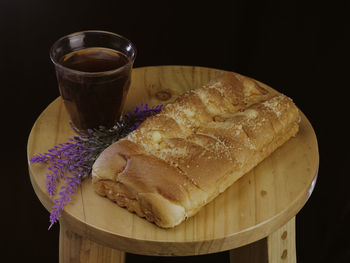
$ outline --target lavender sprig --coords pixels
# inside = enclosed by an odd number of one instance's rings
[[[78,174],[78,175],[71,176],[67,176],[63,177],[63,178],[67,185],[65,186],[66,185],[61,186],[61,192],[59,193],[60,197],[54,200],[54,204],[51,211],[50,216],[50,223],[49,230],[53,225],[59,218],[67,202],[72,201],[71,197],[74,193],[78,186],[81,182],[82,174]]]
[[[72,196],[80,183],[82,179],[91,175],[92,165],[103,150],[113,143],[126,136],[135,129],[146,119],[151,116],[155,115],[161,111],[163,105],[159,105],[149,108],[147,104],[141,104],[131,113],[127,113],[121,121],[117,122],[113,128],[107,129],[101,126],[97,129],[89,130],[86,135],[78,136],[68,139],[69,142],[63,143],[55,146],[46,153],[34,155],[30,160],[31,163],[52,163],[48,168],[49,172],[46,175],[45,184],[46,182],[46,189],[51,199],[56,193],[56,186],[61,178],[65,183],[60,189],[59,197],[55,199],[50,215],[50,223],[49,230],[60,217],[65,205],[72,200]]]

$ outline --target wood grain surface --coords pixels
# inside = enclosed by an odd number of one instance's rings
[[[66,206],[61,219],[66,228],[97,243],[116,249],[132,253],[150,255],[195,255],[211,253],[237,248],[261,239],[274,232],[293,218],[303,206],[311,194],[316,181],[319,162],[317,140],[312,127],[303,113],[299,133],[252,170],[206,206],[196,215],[173,229],[162,229],[131,213],[105,198],[99,196],[93,191],[90,178],[84,180],[73,197],[73,201]],[[221,72],[220,70],[200,67],[180,66],[160,66],[133,69],[132,82],[125,107],[126,111],[133,110],[134,106],[144,103],[152,105],[168,103],[187,90],[198,87],[211,79]],[[33,154],[45,152],[54,145],[65,142],[74,135],[69,125],[67,113],[59,97],[45,109],[34,124],[28,140],[28,160]],[[50,210],[53,204],[45,189],[45,182],[46,165],[29,165],[30,178],[36,194],[46,209]]]

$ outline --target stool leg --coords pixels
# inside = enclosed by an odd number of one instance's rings
[[[292,219],[279,229],[267,237],[268,247],[269,263],[281,262],[292,263],[296,263],[296,255],[295,232],[295,216]]]
[[[125,252],[114,249],[98,244],[75,233],[66,228],[64,224],[60,224],[59,251],[59,263],[121,263],[125,263]]]
[[[292,219],[279,229],[265,238],[255,242],[239,248],[234,249],[230,251],[230,263],[240,262],[251,263],[296,263],[295,231],[295,216]]]

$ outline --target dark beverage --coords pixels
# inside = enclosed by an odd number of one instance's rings
[[[62,67],[56,67],[60,92],[74,128],[79,131],[85,131],[88,129],[96,128],[101,125],[109,128],[115,125],[122,113],[123,103],[127,94],[130,83],[131,68],[132,64],[127,56],[120,52],[109,48],[103,48],[93,47],[72,52],[60,58],[58,62]]]
[[[71,69],[80,71],[85,72],[103,72],[117,69],[123,66],[129,62],[128,58],[121,52],[112,49],[106,48],[87,48],[72,52],[62,57],[59,61],[60,64]]]

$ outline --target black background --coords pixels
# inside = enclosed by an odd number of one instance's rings
[[[304,1],[232,1],[224,4],[219,1],[210,1],[206,4],[201,1],[164,1],[157,3],[150,1],[106,1],[24,0],[20,1],[0,0],[0,57],[1,119],[1,240],[1,258],[9,257],[9,262],[58,262],[58,225],[47,231],[49,214],[40,203],[31,186],[27,169],[26,144],[31,127],[40,113],[59,95],[54,70],[47,53],[55,40],[62,36],[73,32],[90,29],[108,30],[125,36],[134,42],[138,50],[135,67],[154,65],[190,65],[211,67],[233,71],[258,79],[293,98],[312,123],[318,138],[320,154],[319,176],[314,193],[298,215],[296,233],[298,262],[350,262],[350,201],[347,180],[349,173],[346,167],[350,161],[348,128],[349,108],[349,44],[345,38],[349,33],[349,10],[346,1],[333,1],[328,3]],[[229,262],[226,252],[199,258],[202,262],[206,259],[210,261]],[[166,258],[161,262],[195,262],[194,258]],[[128,255],[128,262],[134,260],[151,262],[157,259]]]

